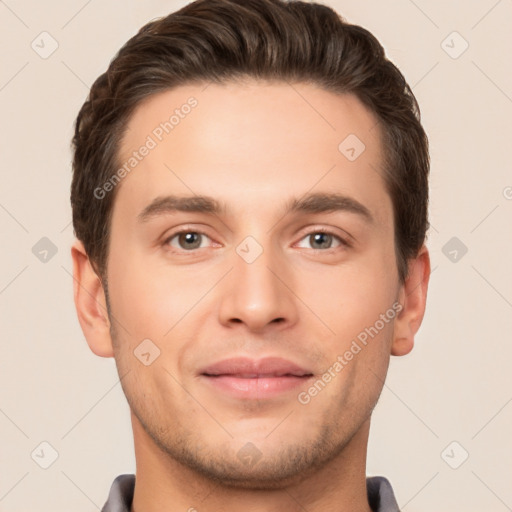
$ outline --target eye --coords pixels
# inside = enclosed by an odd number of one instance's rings
[[[164,245],[170,245],[171,247],[183,250],[188,251],[200,248],[205,247],[202,243],[205,239],[210,240],[208,236],[203,233],[195,231],[189,230],[183,230],[173,234],[165,240]]]
[[[185,229],[172,234],[164,241],[164,245],[167,245],[175,249],[181,250],[189,252],[198,249],[208,247],[211,240],[206,234],[189,229]],[[326,251],[340,247],[351,247],[348,242],[332,232],[322,229],[318,229],[308,234],[302,238],[298,245],[300,247]],[[304,247],[303,240],[310,244],[310,247]]]
[[[350,244],[335,234],[325,230],[319,229],[312,232],[305,236],[302,240],[306,240],[307,242],[311,244],[311,248],[315,250],[327,250],[342,246],[348,247]],[[299,245],[299,247],[304,247],[303,245]],[[336,244],[333,247],[333,243]]]

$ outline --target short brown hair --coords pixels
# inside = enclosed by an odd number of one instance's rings
[[[75,236],[82,242],[92,264],[99,276],[106,280],[110,225],[117,187],[104,197],[97,198],[94,191],[112,177],[120,165],[119,148],[129,117],[141,101],[156,93],[183,85],[201,82],[225,83],[230,80],[248,78],[317,84],[329,92],[354,94],[378,118],[384,155],[384,182],[393,204],[396,256],[399,279],[402,284],[408,273],[407,260],[416,256],[425,240],[428,223],[428,178],[430,162],[427,137],[421,125],[419,107],[411,89],[396,66],[387,59],[383,48],[372,34],[362,27],[348,23],[332,9],[323,5],[298,1],[270,0],[197,0],[174,13],[148,23],[119,50],[106,71],[96,79],[77,117],[72,145],[74,153],[71,198]]]

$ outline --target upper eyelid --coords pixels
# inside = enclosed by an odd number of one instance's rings
[[[205,232],[198,229],[196,229],[192,227],[183,227],[185,228],[180,228],[175,231],[172,231],[169,235],[165,235],[164,238],[164,242],[166,242],[171,239],[178,235],[185,233],[197,233],[206,236],[211,239],[213,238]]]
[[[164,237],[163,244],[166,245],[170,243],[170,241],[176,237],[181,234],[188,233],[196,233],[205,236],[211,240],[212,241],[214,241],[213,238],[206,233],[202,231],[194,229],[186,228],[184,229],[178,229],[180,230],[174,232],[169,235]]]
[[[349,243],[350,242],[346,239],[351,237],[348,236],[344,237],[328,229],[320,229],[316,228],[318,229],[313,229],[302,235],[299,241],[303,240],[304,238],[313,234],[319,233],[323,233],[332,236],[337,239],[343,244],[348,245]]]

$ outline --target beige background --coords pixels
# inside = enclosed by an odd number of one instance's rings
[[[326,1],[350,21],[367,27],[380,39],[391,59],[400,67],[418,98],[431,144],[432,167],[430,248],[433,268],[427,313],[413,352],[404,358],[393,358],[386,386],[375,411],[368,456],[368,474],[381,474],[390,478],[403,511],[504,511],[512,509],[511,467],[512,393],[510,365],[512,350],[512,177],[510,160],[512,112],[512,2],[508,0],[453,1],[399,0],[374,1],[334,0]],[[69,193],[71,173],[69,144],[74,119],[94,79],[102,73],[118,48],[146,22],[180,8],[185,1],[83,0],[37,1],[0,0],[0,53],[1,159],[0,224],[2,237],[0,271],[1,350],[0,363],[0,511],[94,511],[102,508],[114,476],[135,470],[128,410],[113,361],[96,357],[89,351],[77,321],[72,298],[70,245],[73,239]],[[43,262],[31,250],[43,236],[51,240],[58,252]],[[39,34],[47,30],[59,48],[45,60],[31,48],[32,41],[50,50],[52,40]],[[454,262],[453,236],[469,250]],[[52,450],[43,441],[54,447],[59,456],[47,470],[39,466],[51,461]],[[465,40],[470,46],[460,56]]]

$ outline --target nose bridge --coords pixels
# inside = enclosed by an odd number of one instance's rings
[[[261,236],[258,241],[254,236],[248,236],[235,247],[233,255],[233,268],[230,273],[227,293],[223,297],[220,311],[222,323],[243,323],[252,330],[260,330],[270,323],[287,323],[296,321],[295,307],[289,290],[281,281],[287,282],[287,276],[278,277],[283,267],[283,260],[278,248],[274,247],[269,236]]]
[[[269,301],[277,290],[275,289],[277,284],[275,276],[269,269],[276,267],[278,258],[277,251],[271,248],[270,240],[267,240],[264,246],[257,241],[254,237],[249,236],[236,247],[236,255],[234,263],[234,279],[236,280],[235,287],[240,288],[243,293],[247,295],[257,297],[265,295],[267,301]]]

